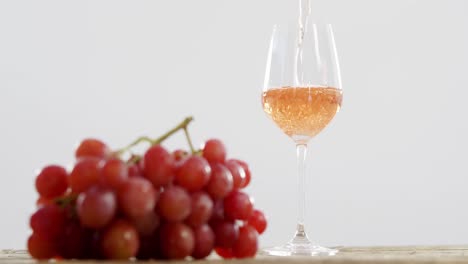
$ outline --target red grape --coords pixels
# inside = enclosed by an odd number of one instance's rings
[[[238,235],[238,229],[235,223],[230,221],[220,221],[213,223],[212,227],[215,234],[215,247],[229,248],[232,246],[237,239]]]
[[[128,179],[128,167],[125,162],[117,158],[113,158],[106,161],[104,165],[101,170],[101,181],[103,185],[109,187],[113,189],[118,190],[123,183]]]
[[[88,233],[78,223],[74,222],[69,222],[66,226],[60,240],[59,249],[59,253],[61,257],[68,259],[80,259],[84,258],[86,254]]]
[[[49,259],[57,255],[57,244],[53,241],[42,235],[37,233],[33,233],[29,238],[27,242],[28,251],[31,256],[36,259],[44,260],[45,259]]]
[[[160,215],[164,218],[169,221],[181,221],[190,215],[191,209],[191,200],[189,195],[183,188],[176,186],[167,187],[161,195],[158,204],[158,208]]]
[[[240,188],[244,188],[248,186],[251,180],[251,173],[248,166],[246,162],[240,160],[234,159],[232,160],[235,161],[241,165],[244,169],[245,173],[245,179],[240,187]]]
[[[134,218],[141,217],[146,215],[154,210],[159,194],[159,192],[155,190],[150,182],[144,178],[136,177],[131,177],[123,184],[119,190],[118,196],[119,206],[126,215],[133,219]]]
[[[254,257],[258,249],[258,233],[253,226],[245,225],[239,229],[239,234],[238,238],[234,244],[233,249],[234,256],[237,258],[245,258]]]
[[[143,176],[142,167],[139,162],[128,166],[128,177],[141,177]]]
[[[251,176],[250,171],[246,170],[246,177],[244,183],[241,187],[242,188],[246,188],[249,184],[251,180]]]
[[[105,226],[111,222],[115,215],[117,210],[117,203],[115,194],[112,191],[95,186],[90,188],[86,191],[80,194],[77,199],[76,210],[81,223],[85,227],[97,229]]]
[[[248,224],[252,226],[256,229],[259,234],[262,234],[266,229],[267,225],[267,221],[265,216],[262,212],[258,210],[254,210],[251,216],[248,220]]]
[[[234,258],[234,256],[231,248],[215,248],[215,252],[221,257],[225,259],[230,259]]]
[[[224,202],[221,198],[220,200],[215,200],[213,206],[213,210],[212,215],[210,221],[213,222],[220,220],[224,220]]]
[[[102,160],[95,158],[83,158],[78,161],[75,165],[70,175],[70,185],[74,193],[79,193],[84,191],[90,187],[98,183],[100,175],[100,171],[102,166]]]
[[[54,200],[52,199],[41,197],[39,197],[36,201],[36,205],[37,207],[41,207],[47,205],[54,204]]]
[[[216,162],[221,163],[225,163],[224,162],[226,158],[226,149],[224,145],[220,140],[216,139],[211,139],[207,141],[206,142],[203,151],[203,157],[205,157],[210,163],[214,163]]]
[[[191,195],[191,212],[187,219],[186,218],[186,223],[193,227],[200,226],[208,222],[211,217],[213,209],[213,202],[208,194],[204,192],[196,192]]]
[[[64,194],[68,187],[68,178],[67,180],[68,175],[65,169],[62,167],[54,165],[51,165],[44,168],[37,177],[35,183],[36,188],[40,196],[46,198],[54,198]]]
[[[158,215],[153,211],[151,211],[151,212],[143,216],[132,219],[132,222],[135,226],[138,232],[141,236],[149,236],[154,233],[155,230],[159,227],[160,223],[160,219]]]
[[[246,178],[246,173],[243,166],[235,160],[226,160],[225,165],[229,170],[231,173],[233,177],[233,189],[239,189],[245,184]]]
[[[145,153],[144,158],[144,176],[151,181],[156,188],[162,186],[169,184],[173,179],[174,175],[175,163],[174,157],[165,149],[161,145],[157,145],[152,147]]]
[[[232,191],[233,187],[233,179],[232,175],[228,169],[224,165],[217,163],[211,165],[212,171],[210,180],[206,187],[206,191],[215,199],[220,199],[226,196]]]
[[[139,250],[137,254],[137,259],[142,260],[147,260],[152,258],[156,258],[158,259],[162,258],[160,251],[159,238],[159,234],[160,233],[156,232],[155,233],[149,236],[145,236],[140,238],[140,243]]]
[[[111,153],[110,149],[108,148],[106,144],[101,141],[97,139],[95,139],[89,138],[82,141],[78,147],[75,153],[76,158],[91,157],[93,157],[103,159],[109,157]]]
[[[225,198],[224,203],[224,214],[227,219],[236,220],[248,220],[251,215],[252,215],[253,211],[253,205],[248,195],[242,192],[238,191],[234,191]]]
[[[60,235],[64,228],[66,219],[63,211],[55,203],[50,205],[46,205],[40,208],[31,216],[30,221],[30,225],[33,231],[43,237],[48,238],[54,239]]]
[[[178,170],[176,176],[177,183],[181,186],[185,188],[189,191],[197,191],[202,189],[208,182],[210,178],[211,169],[209,164],[204,158],[197,156],[192,156],[186,159]]]
[[[162,251],[163,256],[169,259],[183,259],[186,257],[191,255],[194,249],[195,245],[195,241],[194,234],[191,228],[181,223],[168,223],[162,227],[160,235],[160,243]]]
[[[209,226],[205,224],[194,229],[195,246],[192,255],[195,259],[202,259],[208,256],[211,252],[214,246],[215,238],[214,232],[212,230]]]
[[[91,231],[86,238],[87,238],[87,241],[86,254],[85,258],[90,259],[105,259],[105,256],[103,255],[102,244],[101,246],[102,242],[103,232],[107,230],[103,229],[99,230]]]
[[[124,220],[117,220],[108,227],[104,232],[101,241],[101,250],[104,256],[109,259],[128,259],[135,256],[138,251],[139,247],[139,237],[137,231],[133,225],[128,222]]]
[[[189,153],[187,151],[180,149],[176,150],[172,153],[172,154],[175,160],[176,161],[180,161],[184,159],[189,156]]]

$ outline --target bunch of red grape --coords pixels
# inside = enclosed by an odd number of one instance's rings
[[[207,141],[202,150],[190,153],[179,149],[171,153],[159,144],[153,145],[141,156],[134,156],[125,162],[116,152],[112,152],[107,145],[97,139],[85,139],[75,152],[76,162],[70,173],[61,166],[51,165],[44,168],[36,178],[36,188],[40,196],[37,210],[29,219],[33,232],[28,241],[28,249],[31,256],[37,259],[61,258],[70,259],[184,259],[190,257],[197,259],[205,258],[213,251],[225,258],[245,258],[254,256],[258,248],[258,235],[265,231],[267,223],[262,212],[254,208],[251,198],[241,190],[249,184],[251,176],[246,162],[234,159],[226,159],[226,149],[221,141],[214,139]]]

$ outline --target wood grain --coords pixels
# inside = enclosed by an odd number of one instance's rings
[[[468,246],[443,246],[425,247],[418,246],[414,247],[358,247],[340,248],[339,255],[332,257],[271,257],[259,256],[254,259],[225,261],[214,257],[208,260],[192,262],[198,264],[228,263],[249,264],[277,264],[281,263],[292,264],[369,264],[373,263],[378,264],[455,264],[468,263]],[[25,251],[17,250],[2,250],[0,253],[0,263],[22,264],[35,263]],[[116,263],[136,263],[132,261],[123,262],[107,261],[60,261],[64,264],[98,264],[107,263],[111,264]],[[188,262],[186,261],[173,261],[169,262],[159,261],[146,261],[141,263],[180,264]]]

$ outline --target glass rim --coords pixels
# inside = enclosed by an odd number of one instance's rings
[[[291,22],[277,23],[273,24],[273,28],[293,28],[297,29],[299,28],[299,24],[296,20],[295,22]],[[306,26],[315,25],[315,26],[322,27],[333,28],[333,24],[326,22],[328,23],[316,22],[312,22],[308,21],[306,24]]]

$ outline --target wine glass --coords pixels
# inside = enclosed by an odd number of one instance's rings
[[[299,193],[297,227],[296,232],[292,240],[285,245],[266,249],[261,252],[266,255],[283,256],[300,255],[317,256],[315,255],[326,256],[335,255],[339,250],[322,247],[309,240],[304,227],[305,209],[305,166],[308,142],[325,128],[340,109],[342,100],[340,72],[332,27],[328,24],[314,24],[307,21],[303,27],[291,26],[275,26],[273,31],[266,69],[265,81],[262,96],[263,109],[279,128],[295,142],[297,150],[298,172],[298,189]]]

